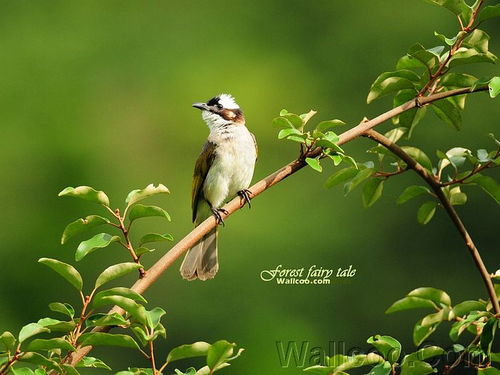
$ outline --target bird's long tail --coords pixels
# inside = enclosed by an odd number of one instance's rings
[[[219,268],[217,250],[217,228],[215,228],[207,234],[196,244],[190,249],[186,255],[180,268],[180,272],[182,277],[187,280],[196,280],[194,279],[206,280],[214,278]]]

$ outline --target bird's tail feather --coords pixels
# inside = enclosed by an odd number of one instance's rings
[[[195,245],[187,253],[180,268],[180,272],[182,277],[187,280],[193,280],[198,279],[203,280],[213,279],[218,270],[217,241],[217,228],[215,228],[207,234]]]

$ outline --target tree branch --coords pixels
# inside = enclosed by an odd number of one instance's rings
[[[201,223],[176,244],[149,269],[144,277],[140,279],[132,286],[132,290],[142,294],[182,255],[217,225],[215,217],[211,216]],[[364,121],[340,135],[338,145],[344,144],[362,135],[372,128],[406,111],[449,97],[488,90],[487,86],[472,88],[462,88],[434,94],[409,101],[382,114],[369,121]],[[255,197],[298,171],[307,165],[302,157],[300,160],[294,160],[255,184],[249,188],[251,195]],[[245,202],[237,196],[223,207],[227,214],[221,213],[222,218],[225,219],[244,206]],[[73,354],[71,360],[72,365],[77,364],[93,347],[87,346],[78,348]],[[315,157],[321,154],[322,148],[317,148],[308,153],[307,157]],[[111,327],[98,327],[93,331],[103,332],[108,331]],[[123,314],[123,310],[116,307],[111,311]]]
[[[365,133],[367,137],[384,146],[400,158],[424,180],[432,188],[440,202],[462,237],[483,279],[494,310],[496,314],[500,314],[500,307],[490,275],[485,266],[479,252],[465,226],[458,215],[456,211],[442,190],[440,181],[435,176],[431,174],[420,164],[406,153],[403,149],[386,137],[372,129]]]

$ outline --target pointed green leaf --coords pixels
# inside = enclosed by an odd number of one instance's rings
[[[5,349],[5,351],[10,351],[11,352],[16,349],[15,348],[16,340],[14,336],[11,332],[7,331],[4,331],[0,337],[0,342],[1,346],[0,347],[1,351],[4,351],[3,349]]]
[[[102,191],[98,191],[88,186],[80,186],[75,188],[71,187],[66,188],[57,195],[60,196],[68,196],[75,197],[86,200],[96,203],[104,205],[109,207],[109,199],[106,194]]]
[[[482,9],[479,14],[477,19],[478,23],[480,23],[489,19],[497,17],[500,17],[500,4],[496,4],[498,5],[487,6]]]
[[[468,184],[474,184],[479,186],[499,204],[500,204],[500,185],[492,177],[488,176],[482,175],[478,173],[469,178],[465,182]]]
[[[409,70],[400,70],[392,72],[387,72],[380,75],[371,86],[369,94],[367,98],[367,103],[369,104],[375,100],[390,93],[399,91],[403,89],[415,89],[415,82],[419,82],[420,78],[416,73]]]
[[[428,156],[421,150],[415,147],[409,146],[405,146],[401,147],[408,155],[414,159],[425,168],[429,171],[432,171],[432,164]]]
[[[101,360],[97,358],[93,357],[86,357],[88,356],[84,357],[77,363],[76,367],[98,368],[103,368],[111,371],[112,369]]]
[[[428,2],[445,8],[454,13],[455,15],[468,14],[470,13],[470,9],[466,3],[462,0],[425,0]]]
[[[156,328],[160,323],[162,317],[166,314],[165,310],[159,307],[156,307],[151,310],[147,312],[149,316],[149,325],[150,329],[155,330]]]
[[[140,204],[135,204],[137,205],[133,206],[129,213],[129,217],[130,223],[137,219],[147,217],[163,217],[170,221],[171,221],[170,215],[163,209],[159,207],[155,206],[148,206]]]
[[[413,341],[416,346],[418,346],[422,344],[436,329],[439,324],[437,324],[433,326],[421,326],[422,320],[420,320],[415,324],[413,332]]]
[[[272,123],[274,127],[282,129],[291,128],[293,128],[293,126],[290,122],[290,121],[283,117],[277,117],[273,119]]]
[[[129,336],[121,334],[114,334],[98,332],[91,332],[82,334],[77,341],[79,345],[84,346],[111,346],[126,347],[134,349],[140,349],[136,341]]]
[[[286,138],[291,135],[302,136],[302,132],[300,130],[293,128],[285,128],[287,129],[282,129],[278,134],[278,139],[282,139]]]
[[[449,295],[444,291],[436,288],[428,287],[421,287],[411,291],[407,296],[417,297],[430,300],[434,302],[439,307],[444,306],[451,307],[451,299]]]
[[[143,303],[147,303],[146,299],[140,294],[129,288],[123,287],[116,287],[109,289],[105,290],[98,293],[94,296],[94,301],[99,299],[103,297],[112,296],[121,296],[132,299],[137,302]],[[115,266],[110,266],[113,267]],[[137,268],[132,268],[135,269]]]
[[[81,218],[67,225],[63,232],[61,240],[61,244],[65,244],[70,238],[92,228],[111,222],[109,220],[103,217],[96,215],[90,215],[85,218]]]
[[[384,180],[377,178],[373,178],[366,183],[363,188],[363,192],[362,196],[364,207],[370,207],[381,197],[383,189]]]
[[[375,347],[380,354],[392,364],[396,362],[399,358],[401,353],[401,345],[399,341],[390,336],[375,335],[369,338],[367,342]]]
[[[322,167],[319,160],[315,158],[309,158],[309,157],[305,159],[306,163],[313,169],[319,172],[322,172]]]
[[[211,346],[209,343],[203,342],[197,342],[190,344],[182,345],[172,349],[168,354],[166,359],[167,363],[178,360],[189,358],[199,357],[203,357],[207,355],[208,351]]]
[[[117,313],[103,314],[105,313],[99,313],[93,315],[86,319],[85,323],[87,327],[104,326],[126,326],[130,325],[130,321],[129,321],[119,314]]]
[[[66,322],[50,318],[43,318],[39,320],[38,320],[37,324],[48,329],[52,332],[64,332],[66,333],[72,331],[75,327],[76,326],[75,322],[71,321]]]
[[[357,169],[353,167],[346,167],[348,168],[344,168],[337,171],[328,178],[325,184],[326,188],[330,188],[348,180],[352,178],[358,173],[358,169]]]
[[[334,120],[323,121],[317,124],[319,125],[316,126],[316,130],[324,133],[326,131],[332,128],[345,125],[345,122],[342,121],[337,119],[332,119]]]
[[[462,65],[476,63],[484,63],[482,62],[491,63],[496,63],[497,59],[495,55],[490,52],[481,52],[473,48],[462,47],[458,49],[456,53],[452,56],[449,63],[449,67],[451,68]]]
[[[142,268],[143,267],[139,264],[131,262],[127,262],[114,265],[107,268],[100,274],[96,280],[95,285],[96,289],[100,287],[106,283],[131,272],[132,271]]]
[[[453,311],[454,316],[458,317],[462,317],[468,314],[473,311],[485,311],[486,309],[486,304],[482,302],[478,301],[472,301],[474,300],[470,301],[465,301],[460,303],[453,307],[452,311]]]
[[[67,303],[55,302],[54,302],[49,304],[49,309],[52,311],[61,313],[70,317],[70,319],[73,319],[75,315],[75,311],[73,307],[69,304]]]
[[[138,245],[140,248],[143,244],[153,242],[169,241],[173,241],[173,239],[172,235],[168,234],[149,233],[149,234],[144,235],[139,241]]]
[[[133,317],[140,323],[144,325],[148,325],[148,316],[144,306],[141,305],[132,300],[132,299],[120,296],[106,296],[93,301],[93,306],[97,308],[107,305],[117,305],[123,309]]]
[[[236,345],[235,343],[230,343],[225,340],[219,340],[210,346],[207,353],[207,364],[209,368],[213,370],[225,362],[233,355],[234,349]]]
[[[80,243],[76,251],[75,256],[75,260],[79,261],[89,254],[99,249],[107,247],[110,244],[114,242],[120,241],[120,236],[113,236],[107,233],[100,233],[87,240]]]
[[[127,197],[126,200],[127,205],[129,206],[148,197],[159,194],[166,194],[170,193],[167,187],[162,184],[158,184],[158,186],[154,186],[154,184],[150,184],[143,189],[137,189],[130,192]]]
[[[20,331],[18,339],[20,344],[21,343],[23,342],[27,339],[38,334],[45,332],[50,332],[49,328],[44,327],[37,323],[30,323],[26,325],[20,330]]]
[[[393,303],[384,313],[391,313],[399,311],[411,309],[426,308],[436,309],[437,305],[431,300],[418,297],[407,296]]]
[[[344,194],[346,195],[349,193],[365,180],[373,175],[374,171],[374,169],[370,168],[366,168],[361,170],[353,177],[351,181],[347,183],[344,187]]]
[[[37,261],[49,267],[60,275],[64,278],[79,291],[81,291],[83,286],[83,281],[81,276],[79,272],[72,266],[68,264],[59,261],[55,259],[47,258],[41,258]]]
[[[36,339],[30,342],[28,346],[27,350],[32,351],[48,350],[59,349],[63,350],[72,351],[77,350],[70,343],[65,340],[61,338],[54,338],[50,339]]]
[[[430,194],[430,191],[426,186],[413,185],[406,188],[397,199],[397,204],[402,204],[406,202],[411,199],[424,194]]]
[[[431,107],[435,113],[441,120],[450,125],[454,127],[458,130],[460,130],[462,122],[462,116],[459,109],[455,105],[452,100],[448,99],[436,101],[431,104]]]

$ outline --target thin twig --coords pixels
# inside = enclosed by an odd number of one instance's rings
[[[434,192],[461,235],[479,271],[484,282],[495,313],[500,315],[500,307],[490,275],[486,268],[478,250],[475,245],[471,237],[456,211],[443,191],[440,183],[435,176],[431,174],[420,164],[406,153],[403,149],[386,137],[372,129],[365,132],[366,136],[382,145],[399,157],[412,169],[424,179]]]
[[[217,226],[217,220],[212,216],[201,223],[177,243],[151,267],[143,278],[135,282],[131,289],[141,294],[145,292],[172,264],[205,235]],[[419,101],[411,100],[380,115],[368,121],[363,121],[358,125],[348,130],[340,135],[338,145],[344,144],[362,135],[372,128],[379,125],[408,110],[431,103],[435,101],[454,96],[489,90],[487,86],[472,88],[460,88],[423,97]],[[259,181],[249,188],[251,195],[255,197],[298,171],[307,165],[304,160],[294,160],[265,178]],[[225,213],[221,212],[221,217],[225,219],[244,206],[245,202],[237,196],[223,207]],[[92,349],[91,345],[78,348],[72,359],[71,365],[78,363]],[[310,152],[309,157],[316,157],[322,154],[322,149],[318,148]],[[99,332],[107,332],[111,327],[97,327],[92,331]],[[115,307],[110,311],[122,314],[125,313],[121,308]]]

